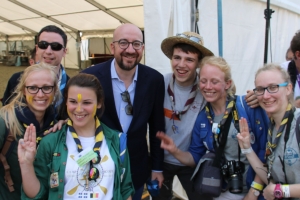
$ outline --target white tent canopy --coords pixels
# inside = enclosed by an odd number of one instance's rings
[[[264,60],[265,26],[264,11],[266,8],[266,0],[222,0],[223,10],[223,56],[231,66],[233,78],[237,86],[237,94],[245,94],[247,89],[254,89],[254,74],[257,69],[263,65]],[[191,29],[190,23],[191,17],[190,7],[186,5],[190,0],[163,1],[159,0],[149,0],[144,2],[146,55],[145,59],[147,64],[157,69],[163,74],[171,72],[170,61],[160,50],[160,45],[163,39],[169,36],[184,32]],[[268,56],[268,62],[272,62],[281,63],[285,60],[285,54],[296,31],[300,29],[300,7],[299,0],[271,0],[271,9],[275,11],[272,15],[270,26],[270,36]],[[198,24],[200,34],[204,39],[204,45],[212,51],[216,55],[218,55],[218,28],[217,5],[217,0],[198,0],[199,20]],[[170,26],[170,24],[176,24],[176,26]]]
[[[68,33],[68,52],[64,61],[65,66],[69,68],[78,68],[78,59],[79,55],[77,51],[79,50],[78,46],[81,38],[100,37],[111,37],[114,29],[122,23],[133,23],[142,29],[144,28],[143,5],[143,0],[84,0],[41,0],[0,0],[0,40],[2,44],[0,42],[0,52],[7,49],[5,42],[19,40],[23,41],[28,40],[32,41],[29,47],[30,49],[34,47],[34,37],[43,27],[51,24],[61,27],[64,31]]]

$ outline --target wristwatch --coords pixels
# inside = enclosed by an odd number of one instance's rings
[[[277,199],[282,199],[283,197],[283,193],[281,189],[281,184],[276,184],[274,191],[274,197]]]
[[[257,190],[253,188],[253,193],[257,198],[260,194],[260,191]]]

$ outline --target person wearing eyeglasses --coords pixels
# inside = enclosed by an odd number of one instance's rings
[[[202,60],[206,56],[212,56],[213,54],[210,50],[205,47],[203,39],[200,35],[194,32],[184,32],[164,39],[161,44],[161,48],[163,52],[171,61],[171,65],[173,73],[165,74],[165,88],[164,109],[166,129],[166,134],[174,140],[174,141],[180,150],[187,151],[190,144],[193,127],[199,112],[202,110],[206,102],[199,90],[198,85],[199,79],[197,75],[197,70]],[[190,179],[195,169],[183,164],[167,151],[165,151],[164,166],[163,174],[164,174],[165,181],[160,191],[160,195],[153,199],[171,199],[173,195],[172,191],[174,191],[181,196],[185,196],[181,189],[181,187],[173,188],[173,181],[175,175],[177,176],[187,195],[188,199],[192,200],[200,197],[193,189]],[[250,99],[250,104],[252,104],[253,99],[251,98],[249,93],[248,99]],[[176,186],[179,184],[174,184]]]
[[[21,188],[22,180],[17,151],[18,145],[18,141],[23,138],[26,127],[33,123],[36,127],[36,147],[43,138],[45,132],[55,124],[55,113],[53,103],[55,104],[55,100],[60,98],[58,90],[56,73],[53,66],[43,63],[39,63],[25,69],[16,88],[15,95],[11,102],[4,106],[0,110],[0,189],[0,199],[9,199],[16,200],[21,199]]]
[[[58,78],[58,82],[59,88],[62,94],[65,86],[69,78],[64,68],[61,63],[62,59],[65,55],[67,50],[66,46],[67,44],[67,35],[58,27],[53,25],[49,25],[41,29],[37,36],[36,53],[36,62],[44,62],[56,67],[55,68]],[[13,93],[13,91],[18,83],[19,78],[23,72],[19,72],[13,75],[14,81],[8,85],[9,87],[5,90],[4,96],[2,100],[2,104],[5,105],[9,102],[10,97]],[[62,98],[61,100],[57,102],[58,106],[62,102]]]
[[[41,142],[38,149],[35,148],[35,127],[32,125],[26,129],[24,139],[20,140],[18,151],[19,158],[23,181],[22,191],[22,199],[87,199],[110,200],[131,200],[131,196],[134,192],[130,171],[129,158],[126,146],[126,140],[122,140],[122,135],[106,126],[100,119],[104,109],[104,98],[103,89],[98,79],[94,75],[80,73],[69,80],[65,89],[64,100],[62,106],[62,110],[65,118],[69,118],[67,123],[56,133],[47,135]]]
[[[130,159],[130,163],[133,183],[136,191],[132,200],[140,200],[144,189],[144,185],[148,179],[154,180],[158,180],[160,187],[163,180],[162,172],[163,156],[163,151],[160,147],[160,140],[156,138],[156,132],[165,128],[163,109],[164,91],[164,81],[163,77],[160,73],[153,69],[140,63],[144,50],[143,35],[140,29],[136,26],[132,24],[124,24],[115,29],[113,36],[113,41],[110,46],[111,51],[114,56],[113,59],[86,69],[81,72],[95,75],[99,80],[104,89],[105,103],[105,110],[101,119],[108,127],[128,135],[127,143]],[[147,131],[149,125],[149,135],[150,155],[151,159],[148,160]]]
[[[299,158],[300,152],[299,144],[300,138],[299,134],[300,134],[299,122],[300,110],[293,106],[293,88],[288,73],[278,65],[272,64],[268,64],[256,71],[255,80],[255,88],[254,90],[260,105],[266,112],[270,119],[265,157],[266,157],[266,163],[261,162],[257,157],[257,155],[252,149],[250,143],[249,127],[247,125],[247,119],[240,119],[240,132],[237,136],[241,149],[244,149],[245,154],[252,167],[259,176],[264,182],[267,185],[263,191],[264,198],[268,200],[279,199],[300,199],[300,176],[299,172],[300,168],[300,162]]]

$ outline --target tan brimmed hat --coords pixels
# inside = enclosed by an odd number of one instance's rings
[[[185,33],[178,34],[175,36],[169,37],[163,40],[161,44],[161,48],[163,52],[167,57],[171,59],[173,54],[173,45],[181,43],[188,44],[194,47],[200,51],[202,53],[203,57],[208,56],[212,56],[214,55],[210,50],[205,47],[204,46],[203,38],[198,34],[193,32],[183,32]]]

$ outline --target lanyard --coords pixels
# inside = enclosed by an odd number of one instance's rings
[[[268,139],[265,156],[266,157],[266,161],[269,160],[269,164],[267,165],[268,171],[267,177],[269,182],[272,179],[271,170],[275,156],[274,155],[275,150],[278,144],[279,140],[284,132],[285,127],[286,127],[285,136],[285,144],[284,151],[285,151],[287,139],[288,139],[290,130],[291,123],[294,116],[292,106],[291,104],[288,104],[286,111],[282,120],[279,128],[277,132],[276,136],[273,141],[272,138],[272,130],[274,126],[274,120],[272,119],[270,120],[270,124],[268,130]]]

